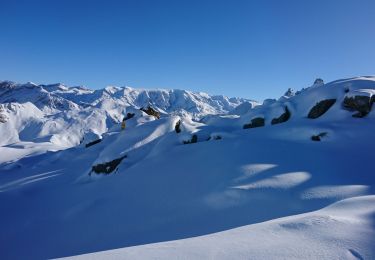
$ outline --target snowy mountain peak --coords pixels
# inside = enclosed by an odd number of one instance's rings
[[[35,130],[35,125],[15,125],[13,136],[7,140],[19,140],[18,131],[28,131],[29,126],[34,129],[29,131],[43,131],[37,135],[48,135],[50,140],[54,140],[53,135],[69,135],[68,141],[65,145],[76,145],[87,131],[102,134],[116,124],[120,122],[124,116],[125,109],[132,107],[138,109],[144,107],[151,106],[163,115],[171,114],[188,116],[194,119],[198,119],[209,114],[225,114],[244,102],[257,103],[246,99],[238,98],[228,98],[224,96],[212,96],[205,93],[199,93],[183,90],[170,90],[162,89],[152,90],[123,87],[109,86],[103,89],[93,90],[83,87],[69,87],[61,83],[37,85],[33,83],[19,84],[9,81],[2,81],[0,85],[0,103],[7,103],[24,104],[30,101],[40,111],[44,114],[43,118],[32,119],[40,125],[58,125],[58,127],[50,128],[38,127],[39,130]],[[7,144],[6,139],[1,139],[0,143]]]

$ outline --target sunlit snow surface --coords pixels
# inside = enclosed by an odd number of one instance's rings
[[[198,122],[182,115],[163,116],[159,121],[149,115],[137,116],[129,120],[123,132],[117,124],[102,134],[102,142],[88,148],[81,145],[67,149],[50,142],[17,142],[0,147],[1,156],[0,173],[0,204],[2,208],[0,220],[0,259],[41,259],[73,256],[88,259],[297,259],[375,259],[375,177],[374,173],[375,115],[373,111],[363,118],[352,118],[353,112],[343,109],[342,104],[347,88],[351,93],[359,89],[375,89],[375,78],[363,77],[339,81],[308,89],[295,96],[253,108],[240,115],[207,116]],[[108,175],[89,174],[93,165],[110,161],[126,155],[115,173]],[[338,101],[322,116],[316,119],[307,119],[307,113],[318,101],[335,97]],[[258,116],[266,117],[266,127],[242,129],[243,124]],[[287,105],[292,115],[288,122],[270,126],[270,121],[282,113]],[[321,142],[311,141],[311,135],[328,132]],[[182,144],[195,134],[199,137],[196,144]],[[177,120],[182,120],[181,133],[177,134],[174,129]]]

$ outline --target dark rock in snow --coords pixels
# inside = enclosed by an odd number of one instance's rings
[[[5,123],[9,120],[8,119],[5,115],[1,114],[0,115],[0,123]]]
[[[135,115],[135,113],[127,113],[126,118],[125,116],[123,120],[125,120],[123,121],[128,120],[134,117]]]
[[[198,139],[197,135],[195,134],[193,134],[191,140],[185,141],[183,141],[184,144],[188,144],[197,143]]]
[[[109,174],[114,171],[124,158],[126,158],[126,155],[106,163],[99,164],[92,166],[92,170],[90,173],[91,176],[91,172],[95,172],[97,174]]]
[[[353,96],[351,97],[345,97],[344,101],[343,102],[343,106],[348,109],[351,110],[357,111],[357,113],[353,114],[353,117],[358,117],[360,118],[365,116],[370,112],[375,99],[368,96]]]
[[[177,121],[177,122],[175,126],[175,129],[176,133],[180,133],[181,131],[181,120]]]
[[[319,78],[318,78],[314,81],[314,85],[324,85],[324,83],[323,79]]]
[[[284,96],[288,97],[292,97],[295,96],[295,92],[292,88],[288,88],[288,89],[284,94]]]
[[[151,115],[157,118],[158,119],[160,119],[160,113],[154,109],[150,106],[148,106],[147,109],[143,108],[139,109],[145,112],[146,114]]]
[[[3,108],[0,104],[0,119],[0,123],[6,123],[8,121],[8,117],[4,114],[1,113],[2,112],[5,110]]]
[[[308,118],[314,119],[319,117],[323,115],[325,113],[335,104],[336,100],[337,99],[326,99],[328,100],[323,100],[319,102],[310,110],[308,114]]]
[[[288,121],[290,118],[291,114],[287,106],[285,106],[285,112],[281,115],[280,116],[280,117],[272,119],[271,123],[272,125],[282,123]]]
[[[244,129],[252,128],[261,127],[265,125],[265,119],[262,117],[258,117],[253,119],[252,118],[251,123],[247,124],[244,125],[243,128]]]
[[[98,139],[96,140],[95,140],[86,144],[85,147],[87,148],[96,144],[100,143],[102,140],[103,139]]]
[[[327,135],[327,132],[321,132],[323,133],[319,133],[318,135],[313,135],[311,138],[311,140],[316,141],[321,141],[321,138]]]

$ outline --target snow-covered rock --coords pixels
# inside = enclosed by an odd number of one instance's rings
[[[324,85],[324,83],[323,79],[319,78],[318,78],[314,81],[313,86],[317,87],[315,86],[320,86]]]
[[[243,103],[237,106],[232,110],[231,109],[230,114],[238,115],[242,115],[248,112],[258,104],[257,102],[243,102]]]

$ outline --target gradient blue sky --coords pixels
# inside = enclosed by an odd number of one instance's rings
[[[346,77],[375,74],[375,1],[358,0],[292,1],[257,1],[183,0],[79,1],[62,0],[34,1],[0,0],[0,79],[22,82],[50,83],[61,82],[70,85],[83,85],[93,88],[101,88],[110,85],[152,88],[177,88],[258,99],[280,96],[289,87],[297,89],[310,85],[317,76],[329,81]]]

